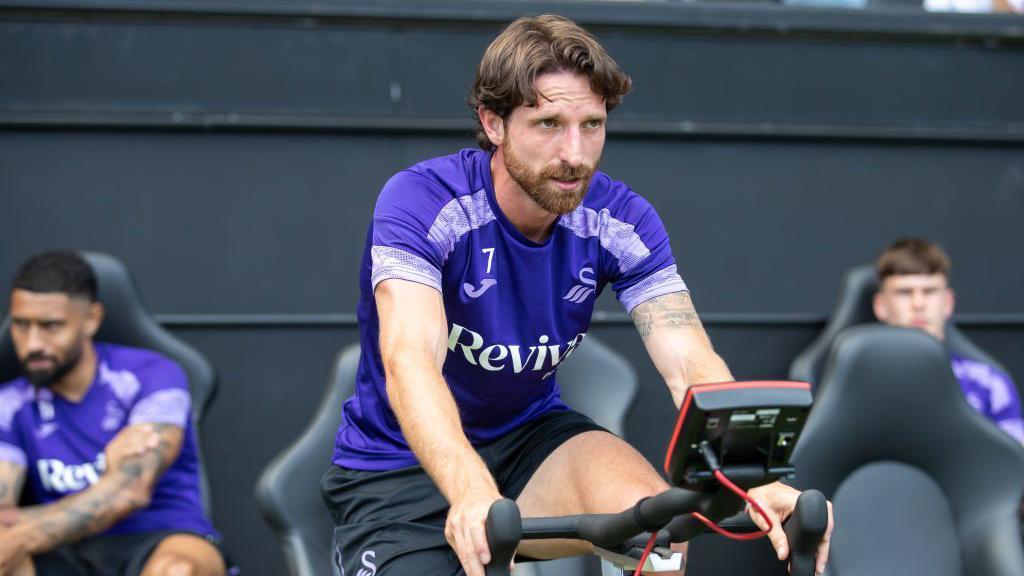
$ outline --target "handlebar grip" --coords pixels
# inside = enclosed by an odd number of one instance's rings
[[[828,513],[827,502],[823,494],[816,490],[806,490],[799,496],[794,510],[792,514],[783,525],[790,547],[790,576],[815,576],[816,553],[818,546],[827,530],[828,522]]]
[[[492,561],[485,567],[485,576],[509,576],[509,566],[521,539],[522,523],[518,507],[512,499],[502,499],[495,501],[491,506],[485,524],[488,546]]]

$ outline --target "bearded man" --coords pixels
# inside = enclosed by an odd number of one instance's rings
[[[0,576],[130,576],[224,575],[227,569],[218,534],[202,511],[197,446],[191,423],[191,406],[187,378],[179,365],[156,352],[92,340],[103,322],[104,308],[97,300],[97,281],[88,263],[75,252],[46,252],[30,259],[19,268],[10,295],[10,331],[23,376],[0,386]],[[24,489],[38,505],[16,507]]]
[[[362,352],[354,395],[345,402],[332,463],[321,484],[335,523],[335,562],[341,574],[482,576],[490,557],[483,524],[491,504],[503,496],[516,500],[524,517],[620,511],[669,486],[634,448],[561,402],[555,370],[584,341],[597,296],[609,283],[632,318],[677,407],[690,385],[733,380],[729,369],[712,348],[677,269],[667,234],[653,206],[624,184],[597,170],[604,144],[607,115],[630,89],[631,81],[591,35],[566,18],[550,15],[517,19],[486,49],[467,101],[478,122],[477,141],[481,148],[432,159],[399,172],[386,183],[376,204],[364,252],[358,313]],[[752,490],[775,521],[769,536],[781,559],[789,553],[780,520],[792,513],[798,491],[777,483]],[[523,541],[518,555],[541,559],[588,552],[585,542]],[[827,556],[827,537],[817,557],[822,570]]]

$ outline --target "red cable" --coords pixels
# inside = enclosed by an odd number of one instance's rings
[[[714,470],[714,477],[724,486],[729,489],[752,506],[768,525],[768,529],[763,532],[756,532],[740,534],[728,531],[720,527],[701,514],[694,512],[693,516],[703,523],[711,530],[718,534],[734,540],[752,540],[760,538],[766,535],[766,533],[772,529],[773,523],[758,502],[753,499],[743,490],[730,481],[720,470]]]
[[[723,529],[703,515],[697,512],[692,513],[693,517],[699,520],[709,529],[722,536],[735,540],[747,541],[762,538],[772,529],[773,523],[760,504],[750,497],[747,492],[740,488],[731,481],[719,470],[714,470],[713,474],[720,483],[752,506],[768,525],[768,529],[764,532],[736,533]],[[658,533],[653,533],[646,546],[638,564],[635,576],[642,576],[642,568],[653,548]]]
[[[736,533],[728,531],[720,527],[709,519],[699,513],[695,512],[691,514],[697,519],[706,525],[707,528],[718,534],[731,539],[744,541],[755,540],[765,536],[766,534],[762,532]]]
[[[757,501],[753,499],[743,490],[730,481],[720,469],[714,472],[716,478],[724,485],[735,493],[752,506],[764,520],[768,526],[766,532],[773,528],[773,523],[767,514]]]
[[[656,541],[657,536],[657,532],[653,532],[640,558],[637,569],[634,576],[642,576],[642,571],[643,567],[653,548]]]

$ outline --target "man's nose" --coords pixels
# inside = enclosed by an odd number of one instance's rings
[[[925,303],[925,296],[923,292],[913,292],[911,301],[914,308],[922,308]]]
[[[583,154],[583,144],[581,130],[577,127],[570,127],[565,132],[562,139],[559,157],[560,161],[574,167],[581,165],[584,159]]]
[[[37,326],[30,326],[27,331],[27,337],[25,342],[26,348],[26,352],[32,353],[44,350],[46,343],[41,329]]]

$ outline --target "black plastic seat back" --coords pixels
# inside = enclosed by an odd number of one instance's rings
[[[810,382],[816,391],[821,380],[832,344],[840,333],[852,326],[871,323],[877,323],[873,311],[873,298],[878,289],[878,285],[873,265],[861,265],[850,269],[845,273],[841,283],[839,295],[833,311],[825,327],[819,336],[795,358],[790,367],[789,379]],[[988,363],[1008,374],[1002,365],[967,338],[952,322],[948,322],[945,329],[945,344],[949,350],[962,356]]]
[[[556,375],[561,390],[563,401],[575,410],[587,416],[619,437],[624,437],[626,419],[639,391],[638,377],[631,364],[621,355],[603,342],[592,336],[587,336],[584,342],[560,367]]]
[[[255,494],[258,509],[281,543],[291,576],[332,575],[332,545],[333,523],[320,494],[320,480],[330,464],[337,432],[340,424],[342,403],[355,391],[355,378],[360,356],[360,347],[356,344],[345,348],[337,355],[322,399],[316,413],[303,433],[265,468],[258,481]]]
[[[343,402],[354,392],[355,378],[361,352],[359,345],[351,345],[339,353],[317,412],[301,435],[265,468],[257,484],[255,496],[259,510],[281,543],[291,576],[318,576],[332,573],[332,545],[333,523],[320,495],[320,479],[330,464]],[[617,353],[593,337],[588,337],[559,370],[557,374],[563,398],[568,404],[620,436],[624,430],[626,417],[638,390],[637,377],[631,366]],[[518,566],[516,573],[522,576],[556,574],[563,576],[582,575],[590,559],[571,558],[548,563],[531,563]]]
[[[111,255],[91,252],[80,253],[93,269],[97,279],[99,300],[103,305],[107,314],[94,340],[156,351],[179,363],[187,375],[193,407],[193,425],[200,455],[201,485],[204,509],[209,517],[211,511],[208,480],[202,463],[200,435],[203,419],[217,393],[217,380],[211,363],[194,348],[173,335],[156,322],[144,303],[133,279],[125,266]],[[5,318],[0,331],[0,382],[6,382],[19,376],[20,371],[9,330],[9,319]]]
[[[916,576],[1019,576],[1024,573],[1019,510],[1024,488],[1024,450],[1013,439],[989,423],[963,400],[961,390],[952,372],[947,351],[937,340],[919,331],[875,325],[851,328],[836,339],[820,391],[793,459],[798,471],[796,486],[821,489],[834,503],[837,528],[833,537],[828,575],[858,574]]]

